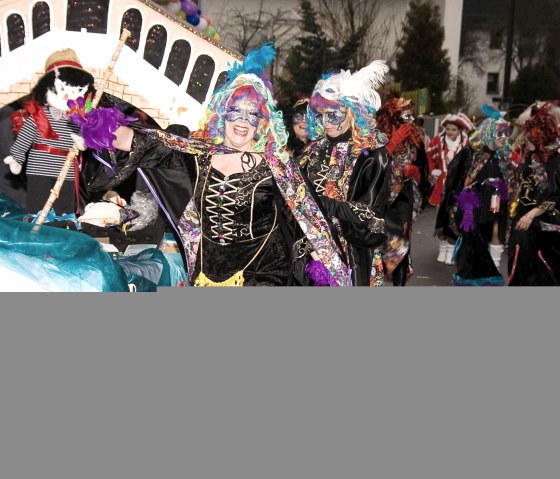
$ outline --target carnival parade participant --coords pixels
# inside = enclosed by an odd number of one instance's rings
[[[405,286],[407,280],[413,272],[412,261],[410,254],[412,224],[420,213],[422,209],[423,199],[420,185],[427,181],[427,160],[421,133],[414,121],[414,117],[411,108],[411,101],[400,97],[391,97],[384,102],[376,115],[377,121],[380,129],[389,136],[387,150],[391,158],[390,186],[391,190],[388,207],[385,217],[387,228],[399,238],[402,244],[399,249],[400,255],[392,255],[384,254],[387,277],[391,279],[394,286]]]
[[[288,133],[287,149],[290,156],[297,161],[302,156],[303,152],[309,141],[309,134],[307,126],[307,111],[309,102],[309,98],[304,98],[295,102],[285,117],[286,126]]]
[[[32,90],[32,100],[25,104],[24,112],[15,118],[16,139],[10,149],[10,155],[3,159],[15,176],[21,174],[23,165],[26,164],[27,189],[26,200],[26,209],[28,213],[34,214],[41,210],[47,201],[74,141],[72,135],[79,133],[79,127],[68,118],[68,100],[75,100],[79,97],[84,97],[94,89],[94,78],[90,73],[84,70],[75,52],[70,48],[50,54],[45,63],[45,73],[38,81]],[[55,207],[57,214],[70,214],[79,212],[80,205],[79,194],[79,174],[78,161],[71,166],[60,190]]]
[[[465,114],[460,112],[456,114],[449,114],[445,116],[441,123],[442,130],[429,144],[426,150],[428,158],[430,178],[434,185],[429,199],[429,203],[434,206],[439,207],[443,197],[445,181],[447,174],[448,165],[451,161],[462,148],[466,146],[468,139],[468,135],[475,129],[475,125],[471,121]],[[455,241],[447,236],[436,227],[434,235],[439,239],[439,252],[437,257],[437,261],[447,264],[452,264],[452,255]]]
[[[389,67],[382,61],[375,61],[356,72],[345,70],[324,75],[316,84],[310,99],[308,121],[310,141],[300,161],[303,170],[310,183],[320,198],[320,202],[332,224],[332,231],[351,269],[352,286],[382,286],[384,280],[383,267],[379,248],[387,239],[383,214],[389,191],[389,160],[384,146],[388,140],[376,127],[374,115],[382,102],[376,90],[381,84]]]
[[[264,69],[276,55],[274,45],[267,43],[247,54],[242,63],[238,62],[229,70],[225,83],[214,93],[200,122],[200,128],[186,139],[160,130],[138,130],[123,126],[116,131],[115,148],[130,152],[129,157],[108,180],[105,189],[122,180],[134,170],[150,169],[154,174],[159,169],[189,164],[192,194],[175,205],[168,215],[181,241],[190,286],[226,286],[293,285],[294,244],[304,232],[317,254],[313,269],[297,271],[306,278],[296,278],[295,284],[303,284],[311,277],[315,283],[342,286],[348,285],[348,271],[330,235],[329,228],[315,201],[310,195],[297,165],[286,152],[287,135],[281,114],[277,110]],[[160,201],[160,206],[169,211],[171,205]],[[289,228],[291,221],[298,228]]]
[[[522,151],[523,158],[516,175],[516,193],[511,203],[510,212],[512,223],[508,244],[508,286],[560,286],[560,121],[560,107],[557,102],[542,102],[533,106],[530,117],[523,124],[524,147]]]
[[[439,210],[436,225],[444,225],[443,230],[447,236],[458,238],[454,250],[454,255],[457,271],[453,276],[453,285],[504,285],[504,279],[498,270],[506,239],[507,221],[507,209],[512,177],[510,129],[510,123],[504,119],[501,112],[488,105],[483,105],[482,110],[487,116],[469,137],[469,145],[461,150],[448,166],[445,194]]]

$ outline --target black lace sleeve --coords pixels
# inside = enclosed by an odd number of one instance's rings
[[[120,152],[113,161],[108,161],[105,166],[91,183],[88,188],[92,191],[109,190],[120,184],[132,175],[139,167],[147,169],[156,168],[179,168],[183,167],[186,161],[194,160],[193,156],[185,153],[170,149],[154,138],[150,138],[135,130],[132,142],[131,150],[127,155]]]

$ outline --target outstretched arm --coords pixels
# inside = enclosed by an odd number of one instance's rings
[[[125,126],[120,126],[114,133],[115,136],[116,134],[116,138],[113,142],[113,146],[117,149],[123,151],[131,151],[133,137],[134,135],[132,128]]]

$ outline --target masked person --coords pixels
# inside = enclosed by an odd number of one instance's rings
[[[508,286],[560,286],[560,121],[560,106],[555,102],[544,102],[533,106],[530,117],[523,123],[522,131],[524,146],[521,151],[523,159],[516,173],[516,193],[511,203],[510,210],[512,225],[509,238],[508,271]]]
[[[157,129],[148,131],[122,127],[117,130],[113,147],[131,153],[103,185],[105,189],[122,180],[134,170],[150,170],[153,175],[160,169],[188,168],[189,193],[177,198],[172,189],[155,188],[154,193],[177,235],[184,256],[189,286],[252,286],[306,284],[306,273],[302,270],[294,273],[295,243],[305,234],[314,248],[327,284],[342,286],[348,285],[348,273],[331,238],[328,225],[307,188],[297,165],[289,156],[285,148],[287,136],[281,113],[277,110],[264,69],[277,53],[272,44],[265,44],[260,49],[249,52],[242,63],[238,62],[229,70],[226,81],[213,95],[200,122],[200,128],[186,139]]]
[[[309,141],[309,136],[307,122],[307,112],[309,101],[307,98],[303,98],[294,103],[285,119],[288,132],[288,137],[287,148],[290,155],[297,161],[300,159]]]
[[[382,102],[375,89],[380,86],[388,69],[383,61],[376,61],[354,73],[344,70],[324,76],[315,86],[309,102],[308,129],[310,133],[310,141],[300,161],[305,175],[320,198],[321,205],[332,225],[332,230],[351,272],[352,286],[379,286],[383,284],[384,273],[379,248],[387,239],[385,228],[384,209],[389,193],[389,161],[385,147],[388,138],[376,128],[374,114]]]
[[[448,166],[445,194],[438,215],[436,224],[445,226],[446,235],[458,240],[453,251],[457,270],[453,277],[453,285],[504,285],[504,279],[499,271],[507,231],[507,210],[510,188],[513,172],[511,158],[510,124],[502,118],[502,113],[485,104],[481,110],[488,116],[478,126],[469,138],[469,146],[463,148]]]
[[[387,227],[399,240],[401,245],[398,250],[399,254],[384,254],[386,269],[386,274],[392,281],[394,286],[405,286],[407,279],[413,274],[412,260],[410,254],[412,225],[422,210],[424,201],[423,194],[424,186],[427,182],[427,159],[422,138],[422,133],[414,122],[414,118],[411,108],[411,101],[400,97],[391,97],[385,101],[377,113],[376,118],[380,129],[389,136],[387,150],[391,159],[391,191],[386,215]]]

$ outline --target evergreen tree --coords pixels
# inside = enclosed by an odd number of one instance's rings
[[[352,35],[344,44],[337,47],[326,35],[317,20],[317,14],[309,0],[300,0],[301,36],[297,37],[297,42],[289,51],[284,64],[282,77],[276,79],[276,96],[281,99],[281,103],[291,104],[298,98],[309,96],[312,92],[315,85],[322,75],[331,70],[347,69],[349,62],[359,45],[359,35]]]
[[[421,88],[429,88],[430,96],[430,110],[436,114],[445,113],[444,95],[450,84],[450,61],[447,55],[447,50],[443,49],[444,33],[439,7],[434,5],[430,0],[413,0],[410,5],[403,24],[402,37],[396,59],[396,67],[393,72],[395,81],[400,82],[402,90],[406,91]]]

